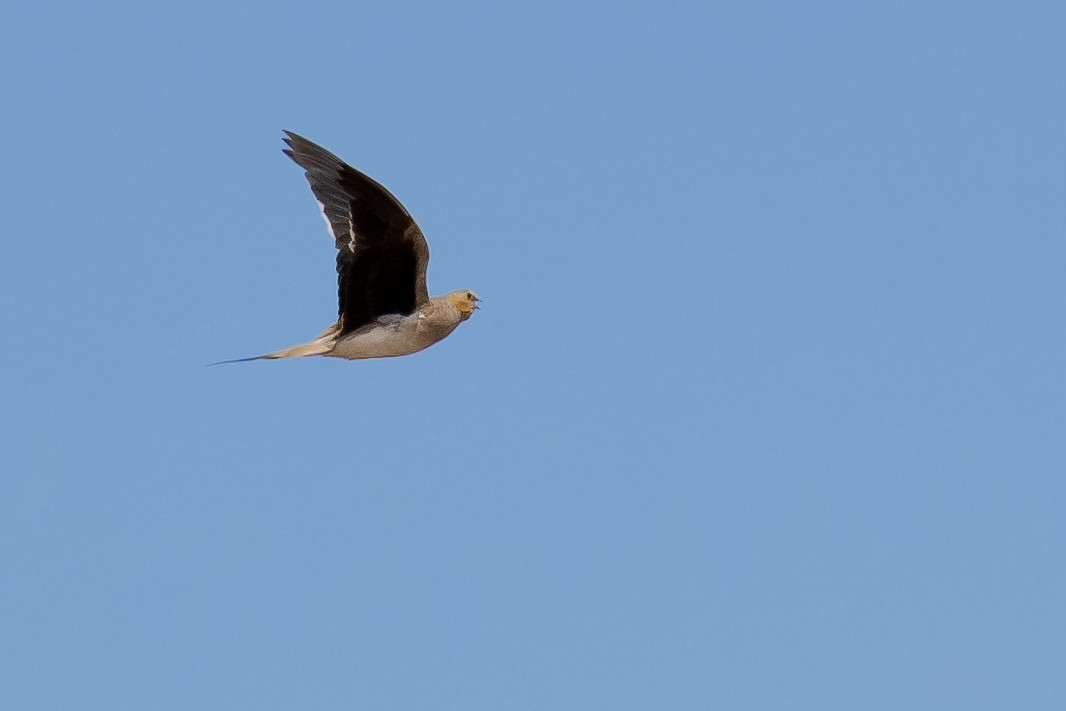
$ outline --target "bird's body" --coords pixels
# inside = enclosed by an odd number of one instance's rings
[[[441,340],[451,333],[470,313],[459,308],[451,301],[466,297],[464,292],[456,292],[443,297],[431,299],[415,312],[409,315],[395,314],[384,316],[342,337],[337,323],[326,329],[313,341],[257,358],[286,358],[319,355],[349,359],[379,358],[407,355],[420,351]]]
[[[446,297],[431,299],[411,315],[382,317],[374,323],[338,340],[328,355],[350,359],[382,357],[405,355],[417,352],[445,338],[464,320],[469,317]]]
[[[285,154],[306,170],[306,175],[337,248],[339,319],[310,342],[240,361],[318,356],[358,359],[400,356],[418,352],[446,337],[477,308],[478,297],[471,291],[461,290],[430,299],[425,282],[430,250],[421,231],[403,205],[379,184],[315,144],[287,131]]]

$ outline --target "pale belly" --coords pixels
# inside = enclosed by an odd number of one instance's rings
[[[398,319],[389,323],[380,323],[345,336],[325,356],[349,359],[357,359],[390,357],[406,355],[420,351],[442,339],[454,330],[454,326],[446,329],[432,329],[420,328],[416,314]]]

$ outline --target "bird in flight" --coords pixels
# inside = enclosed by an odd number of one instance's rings
[[[430,299],[425,278],[430,254],[425,238],[409,212],[386,188],[313,142],[286,130],[284,153],[302,167],[337,249],[339,319],[309,342],[258,356],[227,361],[221,363],[317,356],[358,359],[408,355],[424,349],[446,337],[479,307],[476,293],[463,289]]]

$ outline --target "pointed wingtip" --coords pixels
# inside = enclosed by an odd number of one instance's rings
[[[307,140],[300,135],[292,131],[283,128],[283,140],[287,145],[292,146],[294,141],[305,141]]]

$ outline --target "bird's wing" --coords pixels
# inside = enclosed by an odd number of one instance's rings
[[[338,250],[337,259],[340,336],[345,335],[387,314],[409,314],[429,299],[425,278],[430,253],[423,234],[407,210],[386,188],[324,149],[299,135],[286,131],[284,153],[302,167]]]

